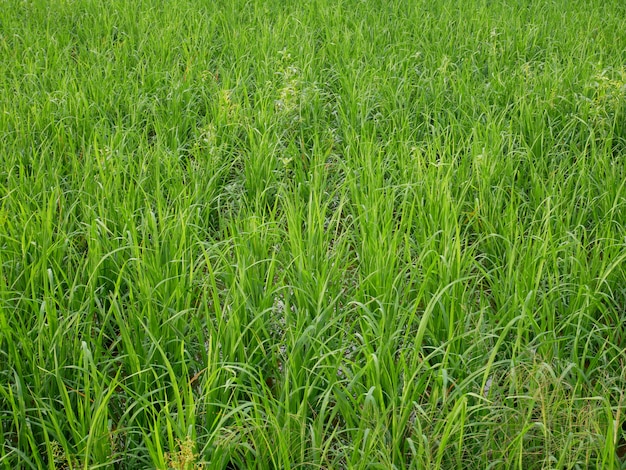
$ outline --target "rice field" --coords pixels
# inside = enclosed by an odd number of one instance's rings
[[[7,469],[571,469],[626,469],[626,4],[621,0],[175,0],[2,0],[0,20],[0,467]]]

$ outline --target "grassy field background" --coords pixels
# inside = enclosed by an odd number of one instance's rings
[[[411,0],[211,1],[189,0],[2,0],[0,32],[0,458],[2,468],[346,469],[539,469],[626,468],[626,4],[621,0]]]

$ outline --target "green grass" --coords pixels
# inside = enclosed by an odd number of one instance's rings
[[[626,7],[621,0],[278,1],[4,0],[0,31],[0,460],[1,468],[318,469],[540,469],[626,469]]]

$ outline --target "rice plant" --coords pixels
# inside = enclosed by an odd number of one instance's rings
[[[313,469],[626,468],[626,5],[619,1],[379,0],[248,1],[4,0],[0,31],[0,460],[3,468]]]

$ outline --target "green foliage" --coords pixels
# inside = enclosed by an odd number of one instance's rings
[[[621,1],[357,1],[181,1],[6,0],[0,27],[0,345],[0,465],[4,468],[217,468],[409,468],[622,468],[626,466],[626,321],[626,11]]]

